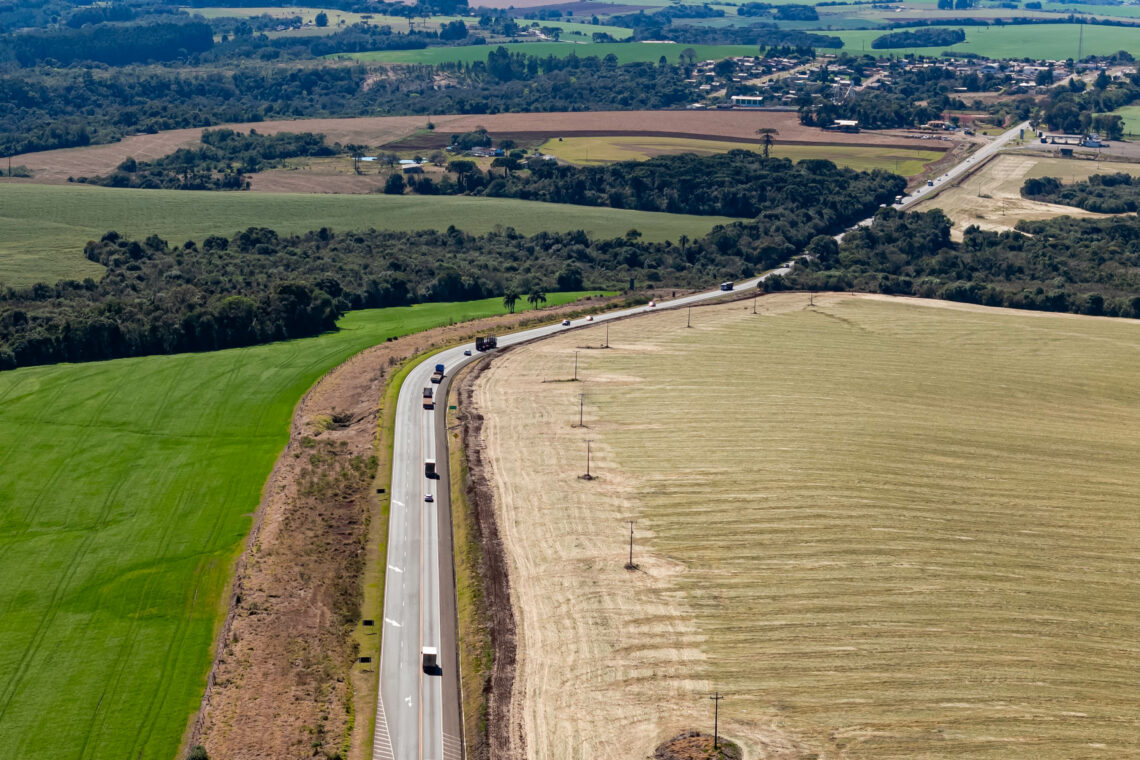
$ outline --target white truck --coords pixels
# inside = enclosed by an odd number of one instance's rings
[[[434,478],[437,476],[436,467],[436,461],[433,459],[426,459],[424,463],[424,469],[425,477],[430,478]]]
[[[437,668],[439,666],[438,661],[438,651],[437,647],[425,646],[422,649],[422,665],[425,671]]]

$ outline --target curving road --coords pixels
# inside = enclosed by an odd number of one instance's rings
[[[454,581],[452,560],[445,424],[447,388],[451,374],[479,356],[471,343],[442,351],[414,367],[405,379],[397,401],[390,508],[379,689],[373,751],[374,760],[460,760],[463,756],[460,718]],[[718,289],[675,299],[655,307],[643,306],[595,316],[593,320],[577,319],[568,327],[552,325],[498,337],[501,348],[571,329],[657,310],[673,309],[714,299],[725,294]],[[1022,123],[1007,132],[935,180],[934,187],[923,186],[895,207],[902,209],[920,201],[992,156],[1029,124]],[[422,409],[422,388],[429,386],[434,364],[445,364],[447,377],[435,390],[441,401],[434,411]],[[422,666],[421,647],[436,647],[440,654],[440,667],[427,672]],[[790,264],[736,285],[746,291],[770,276],[790,272]],[[435,459],[440,473],[439,481],[425,477],[424,460]]]

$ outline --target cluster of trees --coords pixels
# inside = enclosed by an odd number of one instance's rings
[[[877,49],[942,46],[948,46],[963,42],[966,38],[964,30],[955,28],[939,27],[921,28],[910,31],[893,32],[878,37],[872,41],[872,48]]]
[[[771,278],[768,289],[809,289],[854,290],[937,298],[994,306],[1140,318],[1140,218],[1130,216],[1096,220],[1063,217],[1045,221],[1019,223],[1018,231],[990,232],[972,226],[966,230],[961,245],[950,242],[950,222],[941,211],[906,213],[887,208],[878,213],[873,225],[849,232],[838,245],[833,238],[819,237],[807,246],[813,257],[784,278]]]
[[[811,234],[840,229],[871,214],[905,189],[905,179],[883,171],[862,172],[838,167],[830,161],[769,158],[747,150],[735,150],[728,153],[701,157],[691,154],[656,157],[643,162],[629,161],[594,167],[572,167],[534,157],[526,162],[527,173],[514,173],[510,168],[513,158],[497,159],[506,167],[503,174],[483,174],[473,162],[452,161],[452,167],[460,176],[458,182],[437,183],[434,193],[466,193],[549,202],[691,214],[752,218],[775,215],[811,229]]]
[[[1048,177],[1027,179],[1021,189],[1022,195],[1030,199],[1072,206],[1094,212],[1115,214],[1137,212],[1140,208],[1140,184],[1128,173],[1114,173],[1105,175],[1091,175],[1088,180],[1065,185],[1058,178]]]
[[[45,61],[65,65],[78,61],[92,61],[112,65],[120,65],[151,61],[171,61],[209,50],[213,45],[213,36],[209,25],[201,22],[171,23],[156,23],[114,24],[98,24],[77,29],[65,28],[11,34],[5,41],[16,61],[22,66],[28,67]]]
[[[247,134],[229,129],[203,131],[201,147],[183,148],[150,162],[140,162],[128,157],[113,174],[92,178],[80,177],[77,181],[112,187],[200,190],[242,190],[250,187],[243,175],[280,165],[287,158],[307,156],[330,156],[340,152],[340,146],[327,145],[324,134],[306,133],[281,133],[263,136],[252,129]]]
[[[131,66],[98,73],[44,66],[0,76],[0,155],[108,142],[128,134],[295,117],[342,117],[374,114],[493,113],[508,111],[555,111],[671,108],[690,102],[693,93],[685,83],[686,68],[678,64],[659,65],[640,63],[619,66],[615,58],[539,58],[490,48],[487,62],[434,66],[401,66],[399,77],[378,77],[366,66],[267,66],[241,62],[215,69],[175,71]]]
[[[796,30],[781,30],[772,22],[720,27],[678,23],[685,19],[718,18],[726,15],[723,10],[705,5],[680,4],[667,7],[652,13],[641,13],[613,16],[606,20],[608,24],[633,29],[631,40],[669,40],[684,44],[731,44],[764,46],[785,45],[809,48],[824,47],[842,47],[842,40],[834,36]],[[745,15],[756,15],[754,6],[765,5],[765,12],[772,10],[779,19],[799,18],[815,11],[811,6],[796,5],[775,7],[760,3],[749,3]]]
[[[475,238],[455,229],[412,233],[376,231],[336,234],[326,229],[286,238],[266,228],[250,228],[229,239],[217,236],[172,247],[154,235],[142,242],[123,239],[113,232],[86,246],[85,256],[108,267],[103,280],[68,281],[19,289],[0,288],[0,369],[38,364],[217,349],[312,335],[334,328],[337,317],[349,309],[395,306],[425,301],[450,301],[592,287],[625,288],[631,280],[667,287],[684,287],[746,276],[777,263],[788,251],[764,248],[759,230],[738,225],[718,228],[700,241],[645,243],[636,231],[612,240],[592,240],[583,232],[521,236],[509,228]]]
[[[1123,132],[1123,123],[1119,116],[1109,112],[1140,99],[1140,73],[1134,72],[1119,80],[1115,80],[1102,70],[1089,87],[1084,80],[1075,79],[1051,89],[1045,102],[1041,107],[1039,121],[1052,130],[1080,134],[1097,131],[1110,139],[1120,139]],[[1049,82],[1053,78],[1050,71]]]

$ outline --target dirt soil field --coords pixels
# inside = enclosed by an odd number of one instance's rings
[[[375,705],[375,673],[373,664],[353,664],[359,653],[378,659],[379,643],[372,628],[373,651],[355,646],[351,633],[360,620],[360,586],[368,523],[381,518],[380,506],[372,491],[372,472],[360,469],[377,451],[377,424],[383,388],[394,366],[424,351],[470,338],[477,332],[508,329],[535,320],[549,320],[586,308],[598,308],[613,300],[596,298],[533,312],[495,317],[418,333],[365,350],[321,379],[297,405],[288,444],[269,479],[244,552],[238,562],[228,615],[223,625],[201,710],[190,728],[188,746],[203,744],[211,757],[233,759],[308,757],[317,752],[344,752],[351,700],[356,715],[352,758],[367,757],[360,749],[371,747],[371,718]]]
[[[745,111],[630,111],[604,112],[520,113],[485,115],[443,115],[430,117],[438,132],[463,133],[483,125],[497,138],[508,133],[550,137],[565,134],[637,134],[657,131],[663,117],[668,119],[672,131],[678,135],[754,140],[758,127],[777,128],[781,142],[871,145],[885,147],[945,148],[949,145],[921,145],[892,131],[843,134],[800,125],[796,113]],[[200,142],[201,129],[181,129],[150,135],[130,136],[117,143],[23,154],[12,158],[13,165],[25,165],[34,173],[33,182],[54,184],[65,183],[68,177],[95,176],[110,173],[127,157],[148,161]],[[426,126],[427,116],[396,116],[343,119],[313,119],[266,121],[257,123],[220,125],[235,129],[254,129],[263,134],[312,131],[325,134],[329,142],[358,143],[375,148],[407,137]]]
[[[474,402],[484,420],[482,458],[492,487],[517,623],[517,660],[509,722],[527,745],[502,748],[494,757],[643,758],[684,730],[712,728],[711,692],[720,691],[720,730],[751,758],[1044,758],[1140,757],[1140,703],[1129,664],[1140,656],[1134,631],[1140,622],[1136,460],[1140,453],[1140,322],[991,309],[914,299],[824,294],[809,308],[802,294],[782,294],[725,306],[693,308],[691,330],[684,311],[659,313],[611,324],[609,350],[582,350],[603,340],[600,324],[502,353],[474,384]],[[632,519],[636,572],[624,570]],[[574,427],[583,397],[585,429]]]
[[[1108,217],[1074,207],[1029,200],[1021,197],[1020,188],[1026,179],[1050,176],[1061,178],[1065,183],[1086,179],[1094,173],[1125,172],[1140,176],[1140,164],[1112,163],[1035,156],[1018,153],[1003,153],[995,157],[957,185],[942,191],[914,207],[914,211],[928,211],[939,207],[953,222],[951,237],[960,242],[965,229],[972,225],[988,230],[1000,231],[1013,229],[1018,221],[1044,219],[1060,216],[1087,217]]]

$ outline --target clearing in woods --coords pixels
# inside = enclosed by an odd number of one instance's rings
[[[610,325],[610,350],[599,350],[605,327],[578,330],[504,353],[474,385],[518,621],[519,660],[511,706],[531,758],[560,756],[559,748],[576,747],[580,757],[641,757],[684,728],[712,729],[711,692],[721,691],[720,728],[754,757],[1054,759],[1140,756],[1140,699],[1135,688],[1140,598],[1137,458],[1140,450],[1140,322],[1010,311],[912,299],[831,295],[784,294],[762,298],[757,316],[750,300],[692,310],[692,330],[683,311],[659,313]],[[634,573],[626,570],[629,520],[635,520]],[[576,428],[580,393],[585,395],[585,428]],[[590,439],[592,481],[581,480]]]
[[[374,228],[403,230],[444,229],[451,225],[473,234],[487,233],[497,226],[513,227],[523,234],[583,230],[595,237],[614,238],[636,228],[650,241],[703,236],[715,225],[733,221],[726,217],[684,215],[507,199],[461,196],[332,195],[125,189],[0,183],[0,283],[16,286],[67,279],[100,278],[103,267],[84,258],[83,245],[113,229],[126,236],[142,238],[154,233],[176,244],[191,238],[199,242],[211,234],[231,235],[250,226],[269,227],[283,234],[300,233],[325,227],[340,231]]]
[[[1089,217],[1103,217],[1107,215],[1086,211],[1076,207],[1030,200],[1022,197],[1020,191],[1025,179],[1049,176],[1060,178],[1065,184],[1087,179],[1090,175],[1122,172],[1140,176],[1140,164],[1043,157],[1021,154],[1000,154],[956,186],[944,190],[915,206],[914,211],[942,210],[953,222],[951,233],[952,239],[960,241],[966,228],[975,225],[986,230],[1004,231],[1015,228],[1017,221],[1046,219],[1058,216]]]
[[[202,696],[217,624],[225,613],[223,593],[269,472],[288,438],[294,404],[320,376],[356,352],[394,336],[504,312],[500,299],[352,312],[340,320],[340,331],[313,338],[225,351],[28,368],[0,373],[0,611],[0,729],[8,755],[29,760],[170,760]],[[550,294],[550,305],[573,300],[581,294]]]
[[[686,138],[646,136],[601,136],[597,137],[572,137],[549,141],[541,147],[542,152],[553,155],[575,165],[592,166],[628,160],[642,160],[656,156],[689,153],[708,155],[743,149],[758,152],[764,150],[762,141],[749,143]],[[842,145],[781,145],[777,137],[770,148],[770,156],[798,161],[804,159],[823,159],[832,161],[838,165],[860,170],[882,169],[908,176],[920,174],[925,166],[944,157],[944,152],[913,149]]]

